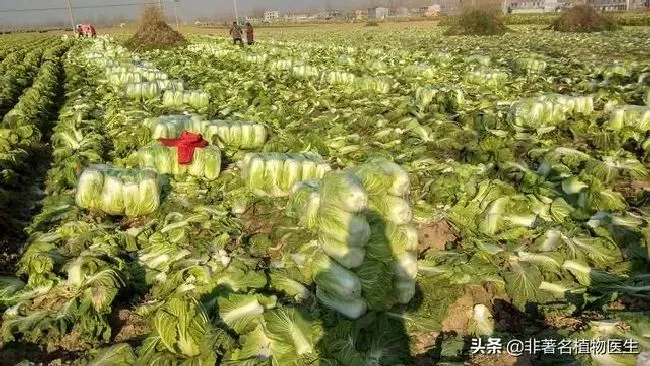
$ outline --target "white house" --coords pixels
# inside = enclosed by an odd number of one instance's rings
[[[563,5],[557,1],[559,0],[512,0],[509,4],[509,8],[512,13],[535,13],[556,12],[560,10]]]
[[[599,10],[606,11],[615,11],[632,10],[641,8],[650,5],[643,0],[587,0],[586,3],[590,5]]]
[[[267,22],[273,22],[279,20],[279,12],[276,10],[272,11],[266,11],[264,15],[264,20]]]

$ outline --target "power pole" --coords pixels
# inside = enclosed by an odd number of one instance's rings
[[[71,21],[72,25],[71,24],[73,33],[76,31],[75,28],[75,24],[73,12],[71,2],[71,0],[67,0],[69,11]]]
[[[236,21],[238,25],[239,23],[238,13],[237,4],[237,0],[233,0],[235,15],[235,21]]]
[[[162,11],[164,11],[163,6],[162,0],[159,0],[159,4],[161,12]]]
[[[177,9],[177,4],[181,1],[179,0],[174,0],[174,12],[176,24],[176,30],[179,31],[179,23]]]

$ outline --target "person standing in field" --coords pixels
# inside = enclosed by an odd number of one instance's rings
[[[246,25],[246,33],[247,43],[248,45],[252,45],[254,42],[254,30],[250,22],[247,22]]]
[[[92,38],[96,38],[96,28],[95,30],[94,26],[90,25],[90,29],[91,35]]]
[[[243,47],[242,35],[242,31],[240,27],[238,26],[237,22],[233,22],[232,26],[230,29],[230,33],[233,39],[233,44],[237,44],[238,43]]]

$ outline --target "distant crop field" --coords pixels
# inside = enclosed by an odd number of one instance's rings
[[[234,45],[226,28],[181,27],[188,44],[177,48],[144,51],[123,46],[135,27],[99,29],[99,38],[73,38],[63,31],[0,36],[0,364],[23,365],[421,365],[444,364],[495,365],[632,365],[650,348],[650,47],[650,26],[627,27],[615,32],[572,34],[545,30],[545,24],[514,25],[502,36],[445,36],[445,26],[425,21],[404,23],[307,25],[290,27],[255,27],[255,44]],[[609,354],[595,349],[609,344]]]

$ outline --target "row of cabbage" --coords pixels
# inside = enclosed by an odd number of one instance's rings
[[[42,145],[42,136],[47,133],[47,122],[51,114],[55,112],[59,96],[61,91],[60,80],[62,69],[60,57],[66,51],[68,46],[64,44],[54,43],[49,47],[31,54],[38,66],[42,53],[43,61],[38,68],[35,74],[32,85],[24,90],[18,101],[4,116],[0,124],[0,168],[2,172],[0,179],[0,187],[2,191],[0,195],[0,201],[5,205],[7,200],[17,198],[11,194],[29,182],[29,173],[32,169],[32,163],[37,158],[36,153]]]

